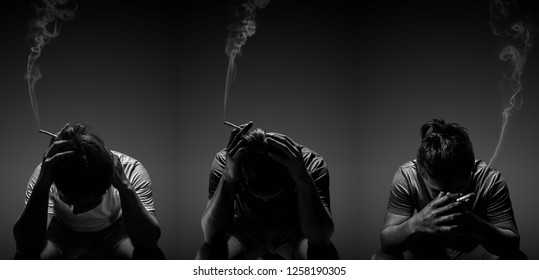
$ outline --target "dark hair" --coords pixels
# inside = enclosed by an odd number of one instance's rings
[[[90,132],[87,126],[81,123],[76,123],[68,127],[59,134],[56,140],[69,140],[73,141],[75,147],[75,151],[74,155],[60,161],[55,164],[53,171],[53,179],[58,190],[64,195],[75,198],[80,198],[89,195],[102,196],[111,185],[114,165],[114,161],[112,155],[106,148],[103,141],[97,134]]]
[[[255,128],[246,133],[243,137],[245,143],[254,148],[241,159],[240,165],[242,172],[242,182],[247,189],[253,190],[261,194],[270,194],[281,187],[286,188],[291,187],[293,183],[286,167],[270,158],[266,152],[269,151],[276,154],[282,154],[282,152],[267,145],[266,133],[263,129]]]
[[[421,139],[421,145],[417,153],[417,160],[419,171],[422,176],[426,174],[437,181],[445,183],[450,183],[453,179],[470,174],[474,167],[475,158],[472,145],[467,132],[467,129],[455,123],[447,123],[442,119],[433,119],[422,126],[420,130]]]

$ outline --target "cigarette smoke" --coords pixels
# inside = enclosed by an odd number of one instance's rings
[[[493,164],[500,150],[509,118],[515,111],[520,109],[523,103],[523,99],[521,77],[528,54],[532,47],[532,23],[529,15],[522,14],[528,12],[521,8],[517,0],[490,0],[490,21],[492,32],[502,41],[502,48],[499,54],[499,58],[502,65],[502,74],[503,78],[498,82],[498,89],[501,95],[509,97],[509,101],[502,113],[502,125],[499,140],[494,153],[489,162],[489,166]]]
[[[41,128],[39,113],[39,108],[37,98],[35,94],[35,84],[42,76],[36,61],[40,56],[43,48],[52,38],[56,38],[60,32],[60,24],[59,20],[68,21],[74,18],[77,5],[76,3],[68,3],[70,0],[42,0],[37,5],[35,9],[37,17],[30,22],[31,31],[30,35],[33,39],[34,43],[29,54],[27,64],[27,72],[25,78],[27,80],[31,105],[38,128]]]
[[[236,56],[241,55],[241,47],[246,43],[247,39],[255,34],[256,30],[256,15],[257,11],[265,7],[269,2],[269,0],[248,0],[240,4],[232,6],[232,10],[236,21],[229,25],[228,28],[229,33],[226,42],[225,52],[229,59],[226,77],[223,117],[226,121],[226,110],[230,86],[236,75],[236,71],[235,60]]]

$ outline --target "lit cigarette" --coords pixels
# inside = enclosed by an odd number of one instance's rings
[[[48,131],[44,130],[40,130],[37,132],[48,135],[55,138],[57,137],[57,135]]]
[[[227,121],[223,121],[225,122],[223,123],[227,125],[238,129],[241,130],[242,128],[234,124]]]
[[[456,202],[463,201],[469,198],[471,198],[475,196],[475,193],[470,193],[468,194],[463,196],[456,199]]]

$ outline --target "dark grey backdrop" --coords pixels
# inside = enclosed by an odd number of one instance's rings
[[[50,41],[45,47],[39,61],[43,79],[36,84],[36,92],[40,103],[42,128],[55,132],[68,122],[83,121],[93,126],[104,139],[109,148],[124,152],[141,161],[148,170],[153,181],[155,204],[163,232],[160,243],[167,256],[178,257],[177,232],[179,222],[175,216],[178,211],[177,202],[180,192],[178,179],[179,137],[179,67],[178,36],[174,36],[178,29],[173,3],[160,2],[158,6],[136,1],[80,1],[77,16],[72,22],[65,23],[59,37]],[[12,233],[12,225],[24,206],[24,192],[29,177],[40,160],[49,142],[49,137],[37,133],[24,78],[31,41],[27,40],[27,23],[33,15],[29,1],[10,1],[3,4],[0,28],[3,38],[0,47],[0,127],[2,132],[0,165],[2,178],[2,202],[0,208],[0,259],[12,258],[15,248]]]
[[[359,163],[358,145],[361,133],[357,126],[359,114],[358,52],[355,19],[345,9],[351,9],[351,3],[344,6],[332,6],[320,1],[273,1],[259,13],[260,24],[255,35],[249,39],[243,49],[243,56],[237,58],[237,76],[231,87],[227,119],[233,123],[240,124],[252,120],[255,126],[289,135],[294,140],[315,150],[326,159],[330,174],[332,208],[336,230],[333,239],[343,258],[352,259],[360,257],[361,249],[356,239],[361,233],[357,203],[346,198],[360,196],[358,171]],[[178,206],[182,258],[193,258],[203,241],[200,218],[207,202],[209,170],[215,154],[226,145],[231,129],[223,124],[223,96],[228,58],[224,54],[227,21],[227,3],[216,5],[207,3],[193,6],[189,12],[189,26],[183,35],[187,43],[182,54],[180,78],[180,157],[179,184],[181,188]]]
[[[344,259],[367,259],[379,246],[379,235],[392,176],[399,165],[414,157],[419,141],[418,130],[421,124],[436,116],[468,126],[478,159],[490,159],[499,135],[501,109],[494,86],[500,77],[496,67],[497,44],[488,27],[487,1],[479,1],[392,3],[351,3],[311,1],[273,1],[261,12],[259,29],[243,48],[244,56],[237,58],[238,74],[231,88],[227,120],[237,123],[253,120],[256,126],[290,135],[295,140],[314,149],[326,158],[330,172],[332,207],[336,228],[333,240]],[[84,121],[94,126],[110,147],[125,152],[142,161],[153,179],[155,201],[163,233],[160,244],[169,259],[192,259],[203,240],[199,218],[206,203],[209,168],[215,153],[227,143],[229,128],[222,125],[223,94],[227,59],[223,51],[227,31],[227,0],[191,4],[168,1],[143,5],[125,1],[88,1],[80,4],[77,19],[65,24],[59,37],[46,46],[39,61],[44,78],[36,87],[44,129],[57,130],[66,122]],[[0,210],[0,259],[10,259],[15,248],[10,228],[23,207],[24,186],[47,145],[48,137],[37,134],[24,77],[30,44],[25,39],[31,12],[25,1],[5,3],[3,10],[8,11],[0,26],[3,36],[0,55],[0,119],[2,153],[3,199]],[[539,84],[533,77],[539,70],[536,55],[532,50],[524,72],[525,102],[523,108],[511,118],[506,141],[496,164],[508,181],[524,250],[534,259],[539,258],[539,249],[532,239],[537,235],[534,175],[539,151],[535,142]]]
[[[413,158],[420,143],[419,128],[426,121],[433,118],[443,118],[467,127],[474,146],[476,157],[488,161],[494,151],[500,131],[502,106],[498,99],[496,84],[501,77],[497,63],[497,54],[499,45],[489,27],[488,1],[421,1],[384,3],[361,4],[358,17],[359,61],[357,73],[359,80],[359,116],[357,126],[360,130],[359,153],[360,160],[358,172],[359,180],[358,220],[363,229],[358,237],[361,258],[366,258],[377,245],[378,233],[381,228],[391,180],[399,165]],[[539,207],[535,200],[539,193],[536,185],[537,177],[539,149],[536,143],[538,135],[536,122],[539,116],[539,83],[536,78],[539,65],[538,50],[533,48],[522,77],[524,89],[524,103],[522,109],[514,114],[510,119],[504,144],[494,167],[499,169],[507,180],[518,226],[521,234],[521,248],[533,259],[539,259],[539,247],[535,241],[539,229],[536,217]]]
[[[222,107],[227,60],[224,51],[228,20],[228,1],[185,3],[170,1],[149,4],[124,1],[93,1],[80,3],[76,20],[63,24],[62,33],[45,47],[39,61],[44,78],[35,87],[39,99],[43,128],[55,131],[67,122],[83,121],[93,125],[110,147],[125,152],[142,161],[152,176],[156,209],[163,233],[160,244],[169,259],[193,259],[203,239],[199,221],[206,202],[209,168],[214,155],[227,142],[229,129],[223,125]],[[229,120],[236,123],[253,120],[257,126],[288,134],[297,141],[321,153],[328,163],[331,175],[333,208],[336,224],[335,243],[345,258],[357,258],[359,249],[353,238],[359,234],[359,224],[353,221],[355,203],[343,203],[344,198],[359,190],[357,178],[359,130],[355,128],[358,118],[357,49],[354,45],[352,17],[342,17],[341,7],[309,2],[288,4],[277,0],[263,11],[258,33],[246,43],[243,57],[238,58],[238,76],[231,90]],[[24,77],[30,42],[25,40],[27,30],[26,25],[32,14],[27,3],[7,3],[11,15],[3,19],[2,30],[5,37],[1,54],[2,129],[3,133],[1,164],[5,183],[1,220],[0,258],[10,259],[15,249],[10,228],[23,208],[24,190],[27,180],[47,146],[48,137],[37,134]]]

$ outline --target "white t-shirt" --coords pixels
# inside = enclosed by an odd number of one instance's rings
[[[122,213],[121,206],[121,202],[118,190],[111,185],[104,195],[103,199],[100,204],[91,210],[77,215],[74,215],[70,206],[61,200],[54,182],[50,188],[49,199],[48,213],[54,215],[57,220],[63,225],[75,231],[84,232],[92,232],[102,230],[111,225],[121,217]],[[146,210],[153,213],[155,210],[153,200],[151,182],[148,172],[139,161],[129,156],[112,150],[112,153],[118,156],[123,167],[126,176],[133,187]],[[40,172],[41,166],[41,162],[36,168],[28,183],[27,189],[25,203],[28,201]]]

